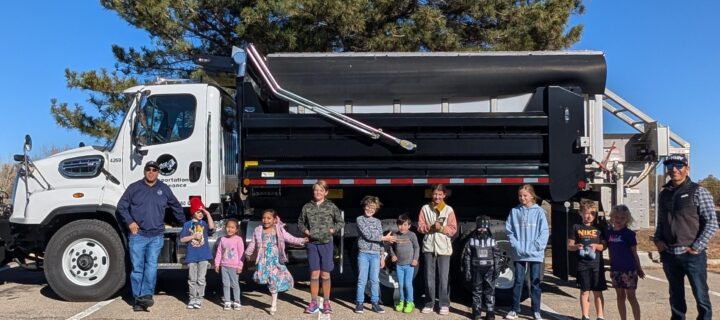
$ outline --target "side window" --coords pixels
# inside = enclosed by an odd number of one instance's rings
[[[236,109],[235,103],[231,97],[227,95],[223,95],[221,101],[221,122],[223,130],[224,152],[224,158],[225,174],[227,175],[236,176],[239,172],[238,153],[239,155],[239,141],[238,136],[239,132]]]
[[[195,122],[196,106],[196,101],[193,95],[182,94],[184,95],[158,95],[150,96],[144,108],[136,120],[134,139],[142,145],[155,145],[183,140],[191,136],[193,132]]]

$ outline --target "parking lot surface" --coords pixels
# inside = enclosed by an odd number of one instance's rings
[[[307,283],[299,280],[294,289],[279,296],[278,312],[273,316],[268,313],[270,298],[265,287],[243,285],[242,299],[243,307],[238,311],[223,311],[220,301],[222,290],[219,277],[213,272],[209,272],[205,304],[201,310],[188,310],[185,305],[187,293],[186,273],[182,271],[163,271],[159,273],[156,302],[149,312],[133,312],[129,303],[130,299],[127,288],[116,298],[100,302],[63,302],[48,286],[42,272],[4,266],[0,271],[0,298],[3,319],[202,319],[317,319],[317,315],[306,315],[302,312],[309,298]],[[436,313],[423,315],[417,311],[410,315],[397,313],[387,305],[385,314],[376,314],[368,309],[361,315],[353,313],[354,303],[354,288],[351,283],[335,288],[332,294],[334,313],[332,319],[468,319],[471,311],[466,293],[456,289],[452,297],[451,314],[447,316],[440,316]],[[576,319],[580,316],[578,300],[579,291],[575,288],[572,280],[565,282],[546,273],[543,284],[542,311],[544,319]],[[670,312],[668,301],[667,284],[660,268],[646,270],[648,277],[640,281],[638,294],[644,319],[668,319]],[[714,315],[720,314],[720,274],[709,273],[710,294]],[[605,319],[618,319],[614,289],[609,289],[605,294]],[[686,294],[689,320],[696,316],[692,295],[688,287]],[[530,319],[529,299],[523,302],[522,319]],[[499,307],[498,319],[507,312],[507,307]],[[422,287],[415,290],[422,292]]]

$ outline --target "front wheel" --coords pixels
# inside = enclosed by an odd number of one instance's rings
[[[78,220],[64,226],[54,234],[47,245],[45,259],[45,275],[50,286],[56,294],[68,301],[98,301],[105,300],[114,294],[125,285],[126,274],[125,254],[122,242],[117,232],[108,224],[102,221],[94,220]]]

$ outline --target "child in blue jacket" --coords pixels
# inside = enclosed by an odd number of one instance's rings
[[[512,209],[506,223],[507,236],[513,249],[512,254],[515,270],[515,278],[512,307],[511,311],[506,315],[505,319],[516,319],[520,309],[520,301],[526,270],[529,269],[531,281],[531,306],[534,319],[542,319],[540,311],[541,298],[540,279],[543,268],[545,248],[549,237],[549,230],[545,212],[537,203],[537,197],[531,185],[523,185],[518,191],[519,205]]]

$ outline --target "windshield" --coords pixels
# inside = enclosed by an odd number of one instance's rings
[[[139,90],[138,92],[126,94],[126,104],[124,108],[125,112],[123,119],[117,129],[113,138],[107,141],[107,143],[103,146],[101,151],[110,151],[113,149],[116,142],[119,136],[121,130],[121,126],[126,120],[128,116],[129,112],[128,112],[132,106],[133,102],[137,100],[137,95],[141,93]]]

